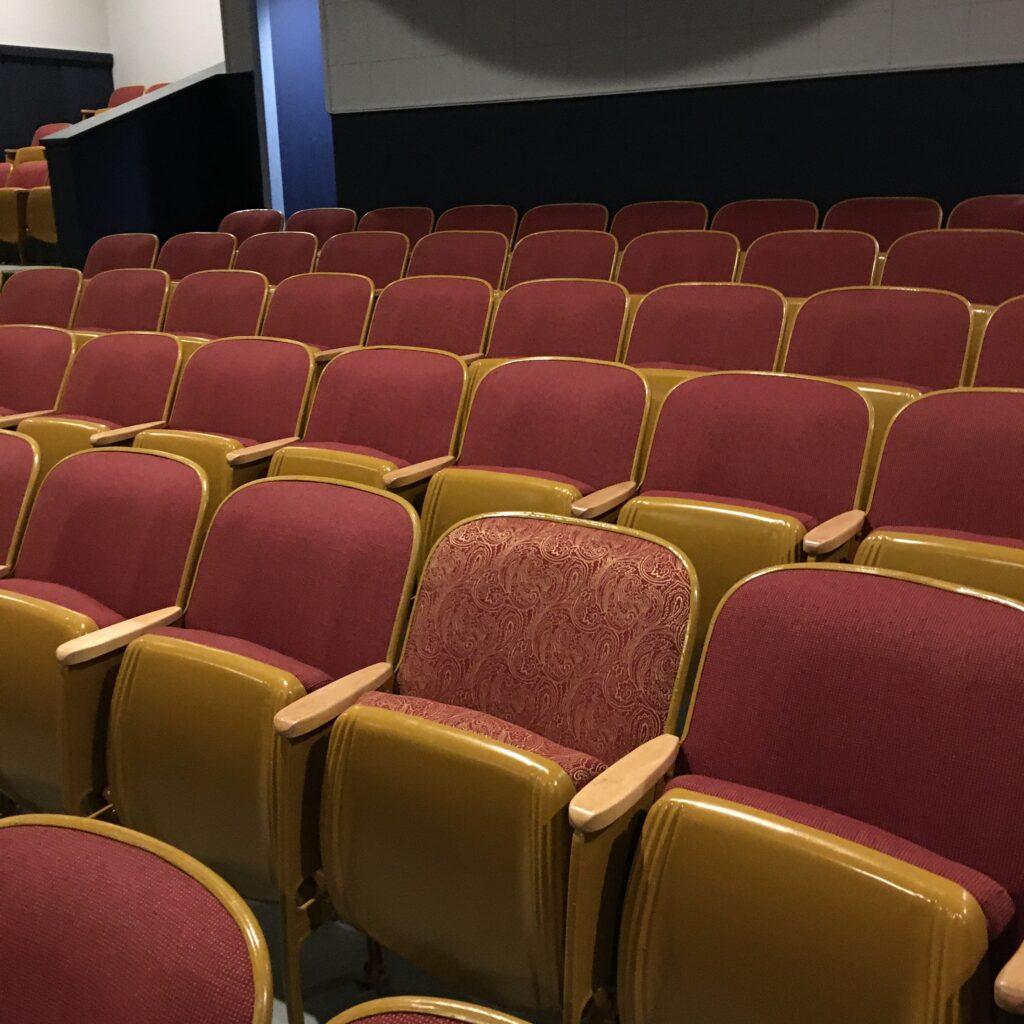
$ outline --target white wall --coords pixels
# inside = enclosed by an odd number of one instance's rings
[[[3,2],[3,17],[0,26],[0,42],[8,45],[101,52],[109,52],[109,39],[107,29],[106,0],[26,0],[19,2]]]
[[[1024,0],[444,0],[442,0],[322,0],[329,107],[333,112],[512,99],[580,95],[876,71],[1024,60]]]

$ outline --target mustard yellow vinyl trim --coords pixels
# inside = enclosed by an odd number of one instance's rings
[[[40,469],[40,452],[38,443],[32,438],[23,434],[11,432],[11,436],[17,438],[28,446],[32,455],[32,464],[27,481],[23,497],[12,532],[11,541],[6,553],[3,565],[14,566],[30,510],[32,506],[41,478]]]

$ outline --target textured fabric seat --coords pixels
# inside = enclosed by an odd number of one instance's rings
[[[73,340],[68,331],[47,327],[0,325],[0,404],[5,410],[4,415],[52,409],[55,405],[73,354]]]
[[[81,280],[81,272],[71,268],[42,267],[23,270],[9,278],[0,293],[0,324],[27,324],[66,328],[70,326],[77,302]]]
[[[438,232],[451,230],[470,231],[496,231],[502,233],[511,242],[515,232],[518,219],[518,212],[514,207],[502,204],[476,204],[453,207],[440,214],[433,231]]]
[[[648,293],[664,285],[685,282],[727,282],[733,279],[739,257],[739,243],[735,236],[719,231],[675,230],[658,230],[637,236],[625,245],[616,279],[633,294]]]
[[[981,348],[973,381],[975,387],[1015,387],[1024,386],[1024,296],[1007,300],[996,309],[986,324]],[[0,309],[3,301],[0,293]]]
[[[420,239],[432,231],[434,219],[433,211],[426,207],[416,206],[395,206],[375,209],[364,213],[358,222],[357,231],[389,231],[404,234],[408,240],[410,247],[414,246]]]
[[[707,207],[699,201],[650,201],[633,203],[619,209],[612,220],[610,231],[616,236],[619,246],[624,249],[633,239],[648,232],[687,230],[703,230],[707,227],[708,213]]]
[[[938,202],[929,198],[905,196],[886,197],[860,197],[843,200],[834,204],[826,213],[821,227],[826,230],[841,230],[865,232],[875,237],[882,252],[886,252],[897,238],[916,231],[941,228],[943,212]]]
[[[532,231],[525,237],[521,236],[512,252],[504,284],[509,288],[526,281],[555,278],[569,278],[603,280],[611,280],[618,251],[615,237],[606,231],[564,230]]]
[[[159,243],[157,236],[150,233],[123,233],[103,236],[90,247],[83,269],[83,277],[88,280],[105,271],[120,269],[148,269],[153,267],[156,259]]]
[[[371,279],[376,289],[382,289],[403,276],[410,249],[409,239],[399,231],[369,231],[362,230],[332,236],[321,249],[316,268],[319,272],[342,273],[361,275]]]
[[[221,221],[217,230],[234,235],[237,245],[241,245],[246,239],[256,234],[282,230],[284,225],[284,217],[279,211],[271,209],[247,209],[233,212],[225,216]]]
[[[811,230],[817,226],[818,210],[814,203],[806,199],[753,199],[734,201],[726,204],[717,210],[711,222],[711,229],[731,233],[738,238],[742,249],[747,250],[758,237],[775,232],[794,230]]]
[[[75,331],[102,333],[121,331],[159,331],[164,315],[169,283],[168,275],[163,271],[152,269],[116,269],[102,272],[85,282],[72,325]]]
[[[191,274],[209,270],[229,270],[235,253],[236,243],[234,236],[225,231],[211,232],[196,231],[178,234],[168,239],[161,248],[156,263],[156,268],[166,271],[172,281],[179,281]]]
[[[264,276],[253,271],[231,270],[206,270],[191,274],[178,284],[171,299],[164,325],[166,332],[180,336],[206,339],[250,335],[257,333],[262,320],[269,284]]]
[[[303,209],[291,214],[286,223],[286,230],[312,233],[317,237],[319,249],[323,247],[329,239],[335,235],[354,231],[357,219],[355,212],[347,208],[329,208]]]
[[[94,598],[76,589],[57,583],[41,580],[17,578],[0,581],[0,590],[10,593],[21,594],[67,608],[92,620],[99,629],[123,620],[124,617]]]
[[[950,213],[947,227],[955,229],[1003,229],[1024,231],[1024,195],[1017,194],[979,196],[963,200],[956,205]]]
[[[361,345],[365,337],[373,298],[373,284],[368,278],[349,274],[330,274],[321,272],[300,274],[286,279],[277,286],[271,298],[261,331],[262,335],[299,341],[321,350]]]
[[[423,275],[444,275],[474,277],[482,279],[495,288],[501,285],[508,249],[508,238],[497,231],[461,231],[447,230],[423,236],[413,250],[406,273],[409,277]]]
[[[319,245],[316,236],[309,232],[293,231],[271,231],[252,235],[239,244],[234,263],[235,270],[251,270],[262,274],[272,286],[278,285],[288,277],[312,272]]]
[[[535,232],[557,230],[581,230],[605,232],[608,222],[608,209],[601,204],[582,202],[564,203],[542,204],[526,211],[520,220],[517,236],[517,240]]]

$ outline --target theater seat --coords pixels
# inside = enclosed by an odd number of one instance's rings
[[[451,230],[472,231],[496,231],[502,233],[510,243],[514,236],[518,219],[518,213],[515,207],[502,204],[477,204],[452,207],[440,215],[433,231],[438,232]]]
[[[238,245],[253,235],[273,231],[281,231],[284,226],[284,215],[278,211],[271,209],[244,209],[227,214],[221,221],[217,231],[230,233],[234,235]]]
[[[730,202],[718,209],[711,222],[712,229],[731,233],[738,238],[742,249],[746,250],[755,240],[763,235],[780,231],[813,229],[817,226],[818,210],[815,204],[806,199],[749,199]]]
[[[73,1019],[118,1024],[180,1024],[183,992],[187,992],[188,1014],[194,1019],[229,1024],[270,1024],[273,999],[270,959],[259,923],[241,898],[207,867],[160,841],[106,822],[52,815],[27,815],[0,821],[0,903],[5,909],[0,925],[0,953],[7,975],[3,1007],[12,1020],[56,1021]]]
[[[840,566],[787,566],[759,574],[740,584],[720,607],[705,652],[689,723],[672,781],[647,818],[627,892],[619,954],[619,1011],[623,1024],[668,1024],[689,1016],[704,1022],[914,1022],[943,1019],[975,1024],[995,1020],[991,979],[1020,940],[1023,882],[1017,835],[1005,815],[1006,799],[1021,783],[1017,750],[1018,718],[992,712],[1017,706],[1017,666],[1024,655],[1023,606],[923,579]],[[600,794],[583,790],[569,812],[593,814],[603,806]],[[1019,980],[996,982],[997,998],[1009,1009],[1014,1003],[1000,994],[1020,990]]]
[[[761,284],[775,288],[789,299],[801,299],[825,289],[871,284],[878,254],[878,244],[872,236],[856,231],[788,230],[762,235],[749,246],[743,264],[740,280],[745,283]]]
[[[407,237],[410,246],[414,246],[423,236],[430,233],[433,227],[434,213],[430,208],[419,206],[394,206],[375,209],[363,214],[358,223],[357,231],[390,231],[402,233]]]
[[[691,567],[681,552],[648,536],[552,516],[499,513],[462,521],[438,541],[426,564],[394,686],[337,702],[326,771],[321,838],[328,891],[340,917],[444,984],[541,1020],[567,1019],[607,988],[624,856],[653,794],[641,790],[610,819],[600,841],[588,842],[570,827],[566,807],[585,781],[607,776],[650,743],[675,749],[674,725],[690,653],[696,590]],[[302,729],[299,705],[278,717],[280,728]],[[393,883],[415,877],[413,890]]]
[[[287,219],[286,230],[290,231],[314,233],[318,241],[318,248],[322,248],[333,235],[354,231],[356,223],[356,215],[353,210],[346,208],[312,208],[295,212]]]
[[[420,528],[413,509],[401,498],[355,485],[298,478],[274,478],[242,487],[224,502],[211,525],[183,616],[170,628],[153,630],[130,645],[114,689],[110,737],[111,799],[120,821],[172,843],[219,872],[247,899],[278,902],[281,906],[286,954],[284,983],[293,1018],[302,1019],[298,947],[320,914],[319,899],[305,905],[318,884],[317,809],[327,731],[316,726],[287,744],[274,730],[276,713],[332,686],[331,680],[378,675],[396,660],[410,596]]]
[[[215,232],[195,231],[172,236],[162,245],[155,267],[167,272],[172,282],[177,282],[194,273],[209,270],[226,270],[231,268],[235,252],[235,237],[227,232]]]
[[[81,110],[83,120],[87,118],[119,106],[143,96],[146,90],[145,85],[130,85],[119,87],[113,90],[108,99],[106,106],[102,108]]]
[[[48,166],[44,160],[26,162],[12,168],[5,184],[0,190],[0,243],[15,247],[20,262],[24,262],[24,245],[27,228],[27,207],[30,190],[48,185],[49,181]]]
[[[289,339],[302,342],[316,350],[318,361],[325,360],[342,348],[361,346],[365,338],[373,297],[373,285],[369,278],[352,274],[304,273],[286,279],[279,284],[271,298],[261,332],[263,336]]]
[[[619,245],[623,249],[633,240],[643,234],[660,231],[679,230],[702,230],[707,227],[708,209],[703,203],[687,200],[677,201],[650,201],[633,203],[619,209],[612,220],[610,231],[615,235]]]
[[[73,268],[41,267],[28,268],[10,276],[0,293],[0,324],[30,324],[63,328],[70,327],[77,304],[82,277],[81,272]]]
[[[163,271],[152,269],[117,269],[102,272],[86,282],[82,290],[72,326],[77,345],[95,335],[123,331],[156,331],[161,327],[166,307],[169,284],[168,275]]]
[[[26,237],[50,246],[57,245],[58,239],[51,186],[41,186],[30,190],[26,206]]]
[[[520,220],[517,237],[517,241],[534,232],[554,230],[587,230],[604,232],[608,224],[608,208],[601,204],[585,202],[563,203],[543,204],[527,210]]]
[[[942,207],[933,199],[922,197],[898,196],[849,198],[836,203],[826,212],[821,228],[828,230],[844,230],[865,232],[874,236],[883,255],[896,239],[914,231],[936,229],[941,226],[943,214]]]
[[[408,238],[398,231],[361,231],[338,234],[327,241],[320,252],[316,268],[318,272],[347,273],[366,276],[373,282],[376,289],[382,289],[403,275],[410,248]]]
[[[1024,387],[1024,296],[1007,300],[996,309],[986,324],[976,369],[971,383],[977,387]],[[0,311],[2,311],[3,298],[0,294]]]
[[[1024,231],[1024,195],[1017,194],[979,196],[963,200],[956,205],[950,213],[947,228],[1006,229]]]
[[[4,569],[13,564],[24,526],[39,478],[39,454],[38,447],[33,440],[24,435],[10,431],[0,431],[0,556]]]
[[[602,280],[611,280],[618,251],[615,237],[608,232],[585,230],[552,230],[548,231],[532,231],[517,243],[510,257],[505,283],[508,288],[526,281],[553,278],[576,278]]]
[[[207,270],[190,274],[178,284],[171,299],[164,325],[166,332],[181,337],[187,356],[204,341],[216,338],[255,335],[261,326],[269,288],[266,277],[254,271],[230,270]]]
[[[104,236],[93,243],[89,250],[83,270],[83,277],[88,280],[102,272],[118,269],[149,269],[154,266],[159,246],[159,241],[156,235],[148,233],[123,233]]]
[[[110,690],[122,648],[139,630],[170,621],[180,613],[206,501],[205,481],[196,465],[159,453],[110,448],[80,452],[57,464],[40,486],[11,575],[0,581],[0,788],[21,809],[88,815],[103,806],[105,729]]]
[[[0,426],[7,427],[15,426],[26,417],[52,411],[56,405],[74,350],[73,339],[69,332],[60,329],[38,326],[2,325],[0,329]]]
[[[736,237],[725,232],[696,230],[651,231],[637,236],[628,243],[623,251],[616,278],[631,294],[644,294],[664,285],[685,282],[732,282],[738,262],[739,243]]]
[[[274,231],[252,235],[240,244],[235,257],[234,268],[238,270],[251,270],[263,274],[273,288],[287,277],[312,272],[316,257],[318,244],[316,236],[308,232],[286,231]]]
[[[476,277],[486,281],[493,289],[501,286],[508,250],[508,241],[505,235],[494,231],[465,231],[447,230],[426,235],[417,242],[410,259],[405,276],[442,275]]]
[[[417,1024],[526,1024],[526,1022],[495,1010],[453,1000],[430,997],[400,996],[373,1000],[348,1009],[330,1020],[327,1024],[354,1024],[359,1021],[367,1021],[373,1024],[410,1024],[410,1018]]]

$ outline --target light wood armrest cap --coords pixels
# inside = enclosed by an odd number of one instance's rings
[[[146,430],[159,428],[166,425],[165,419],[104,430],[99,431],[91,435],[90,440],[91,444],[98,446],[117,444],[134,438],[140,433]]]
[[[449,454],[396,469],[383,475],[384,486],[388,488],[394,488],[406,486],[416,483],[428,478],[441,469],[455,462],[455,456]]]
[[[20,413],[14,413],[0,418],[0,427],[14,426],[26,419],[47,415],[54,413],[56,409],[50,408]]]
[[[153,629],[173,622],[184,613],[180,606],[170,606],[118,622],[85,635],[65,642],[57,647],[56,654],[57,660],[63,665],[70,666],[96,659],[121,648]]]
[[[607,486],[589,494],[572,503],[571,510],[574,516],[588,519],[598,517],[608,512],[632,496],[637,490],[638,486],[635,481],[629,480]]]
[[[866,519],[866,513],[858,509],[853,509],[837,515],[816,526],[806,533],[803,540],[803,550],[809,554],[826,554],[832,552],[854,537],[861,531]]]
[[[365,694],[381,687],[392,678],[393,666],[388,662],[381,662],[361,669],[328,683],[277,712],[274,719],[274,729],[287,739],[294,739],[306,735],[333,720]]]
[[[0,566],[0,579],[10,577],[12,570],[12,565],[5,564]]]
[[[484,354],[481,352],[462,354],[460,357],[465,363],[470,363],[482,358]]]
[[[571,826],[578,832],[591,833],[599,831],[618,819],[621,815],[635,805],[640,798],[672,769],[679,750],[680,738],[671,734],[664,734],[648,741],[622,757],[580,790],[569,804],[569,818]]]
[[[271,456],[280,449],[301,440],[297,435],[273,440],[235,450],[227,454],[227,462],[232,466],[249,464]]]
[[[998,974],[995,983],[995,1002],[1000,1009],[1008,1013],[1016,1015],[1024,1015],[1024,944],[1022,944]]]
[[[346,346],[318,351],[315,356],[315,363],[326,363],[336,356],[350,352],[359,350],[362,346]]]

